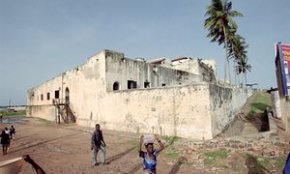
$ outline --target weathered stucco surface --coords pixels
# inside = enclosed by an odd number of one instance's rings
[[[196,74],[192,73],[149,64],[147,64],[143,61],[132,60],[124,58],[124,54],[105,50],[88,59],[86,63],[63,73],[56,77],[38,86],[28,90],[27,101],[27,113],[31,116],[40,117],[49,120],[56,120],[56,108],[53,104],[55,101],[68,103],[76,119],[76,123],[80,125],[93,127],[97,123],[102,124],[102,128],[115,130],[135,132],[143,133],[148,132],[157,133],[162,135],[177,136],[198,139],[210,139],[222,131],[225,127],[233,118],[233,113],[237,111],[245,102],[249,93],[245,90],[228,88],[216,85],[213,83],[201,82],[200,74]],[[136,82],[136,89],[128,89],[127,83],[129,79]],[[119,85],[119,90],[113,90],[113,85],[117,81]],[[150,88],[145,88],[144,82],[150,82]]]
[[[135,132],[151,132],[163,135],[175,135],[183,137],[188,137],[202,139],[202,137],[211,138],[210,129],[210,114],[208,91],[208,85],[197,85],[193,86],[173,87],[144,90],[121,91],[108,93],[102,104],[103,111],[98,111],[98,117],[95,117],[95,122],[100,122],[108,128],[111,129],[116,129],[116,124],[119,130]]]
[[[211,112],[212,128],[212,132],[213,136],[215,136],[222,132],[234,118],[235,115],[239,110],[246,102],[248,97],[252,94],[252,91],[241,88],[229,88],[211,84],[210,87],[210,98]]]

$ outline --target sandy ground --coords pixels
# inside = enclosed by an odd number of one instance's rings
[[[11,119],[16,129],[16,136],[14,140],[12,140],[10,149],[7,156],[0,155],[0,161],[6,160],[21,156],[28,153],[48,174],[85,174],[108,173],[116,174],[119,173],[142,173],[142,164],[137,152],[138,139],[139,135],[135,134],[125,133],[120,132],[103,130],[104,137],[107,145],[107,161],[110,164],[91,167],[91,160],[90,139],[93,129],[80,127],[73,125],[58,125],[35,118],[24,118],[18,121]],[[160,155],[158,158],[158,173],[169,173],[174,167],[176,160],[168,160]],[[29,164],[25,163],[21,174],[33,174],[34,172],[32,168]],[[193,173],[192,169],[182,168],[178,168],[178,173]],[[0,127],[2,130],[5,126],[10,127],[11,123],[0,123]]]
[[[24,117],[20,118],[10,118],[9,123],[5,119],[4,123],[0,123],[0,129],[14,125],[16,129],[16,138],[12,140],[10,149],[8,155],[4,156],[0,152],[0,162],[27,154],[28,154],[49,174],[127,174],[142,173],[142,162],[138,155],[137,151],[139,136],[138,134],[113,131],[103,130],[104,137],[107,145],[107,165],[91,166],[91,159],[90,140],[93,129],[77,126],[73,124],[66,125],[64,124],[58,125],[52,122],[45,121],[37,118],[30,118]],[[158,163],[157,170],[158,174],[201,174],[213,174],[236,173],[234,174],[252,173],[281,173],[288,150],[288,145],[284,143],[273,143],[271,139],[261,138],[259,133],[256,138],[251,138],[227,140],[223,137],[206,142],[191,142],[187,139],[178,139],[174,144],[170,144],[168,139],[163,138],[166,148],[158,157]],[[215,165],[205,165],[203,153],[209,151],[222,150],[225,149],[230,153],[227,158],[215,161]],[[275,161],[279,156],[282,161],[279,166],[271,166],[267,169],[264,168],[256,161],[263,158],[270,153],[271,158],[267,158]],[[31,174],[35,173],[31,166],[25,162],[21,174]],[[235,126],[236,132],[241,130],[239,125]],[[248,152],[254,156],[244,155]],[[235,132],[233,128],[230,132]],[[274,152],[273,159],[271,156]]]

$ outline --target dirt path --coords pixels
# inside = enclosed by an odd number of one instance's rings
[[[90,138],[92,129],[79,127],[72,125],[57,125],[34,118],[24,118],[21,122],[13,124],[16,128],[16,138],[12,141],[10,150],[7,156],[0,155],[0,161],[2,161],[23,155],[24,154],[28,154],[40,164],[47,173],[56,174],[85,174],[108,173],[116,174],[117,173],[142,173],[142,167],[141,162],[137,154],[137,149],[138,135],[134,134],[103,130],[104,136],[107,143],[107,157],[108,165],[100,165],[95,167],[91,167],[91,161]],[[170,160],[160,157],[158,163],[158,173],[169,173],[174,164],[174,160]],[[31,166],[25,164],[22,174],[32,174],[33,172]],[[9,124],[0,124],[0,128],[2,128],[10,126]],[[188,173],[187,169],[184,173]]]
[[[127,174],[142,173],[142,162],[138,156],[137,149],[139,135],[131,133],[103,130],[104,135],[107,146],[107,157],[108,165],[100,165],[95,167],[91,167],[91,160],[90,139],[93,129],[70,125],[59,125],[36,118],[29,118],[23,117],[21,120],[11,119],[16,129],[16,137],[12,142],[8,155],[4,156],[0,153],[0,161],[2,161],[28,154],[43,167],[47,174]],[[210,174],[214,173],[216,174],[233,173],[237,174],[250,173],[281,173],[288,150],[288,145],[279,141],[275,134],[259,134],[255,137],[244,138],[242,137],[223,137],[208,141],[202,142],[197,142],[187,139],[183,139],[179,138],[172,143],[172,137],[163,137],[162,141],[165,142],[166,148],[158,157],[158,163],[157,170],[159,174]],[[33,174],[34,172],[30,165],[26,163],[21,174]],[[0,123],[0,130],[6,126],[10,127],[9,123]]]

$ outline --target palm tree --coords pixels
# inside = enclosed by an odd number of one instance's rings
[[[237,64],[235,67],[237,75],[238,74],[239,74],[243,73],[244,75],[245,85],[247,82],[247,77],[246,75],[247,71],[250,72],[252,67],[251,65],[247,63],[248,60],[245,56],[244,58],[238,59]]]
[[[236,64],[238,61],[239,63],[241,59],[246,59],[247,57],[247,52],[246,47],[247,49],[248,45],[246,45],[245,39],[241,36],[239,34],[235,34],[233,38],[229,39],[229,48],[228,52],[229,58],[235,59],[234,60],[234,66],[236,69]],[[236,79],[236,75],[240,75],[239,74],[236,70],[235,77],[235,81]]]
[[[227,1],[228,0],[212,0],[212,4],[207,7],[206,15],[207,17],[205,21],[204,26],[209,32],[207,36],[208,37],[212,38],[210,42],[218,42],[219,45],[223,44],[225,49],[226,54],[225,57],[225,68],[224,81],[228,80],[227,79],[227,64],[229,67],[229,57],[228,53],[229,45],[229,38],[233,38],[232,37],[231,35],[235,34],[236,28],[237,30],[237,25],[233,19],[233,17],[243,16],[242,15],[242,14],[234,10],[232,10],[232,3]]]
[[[232,35],[233,37],[229,39],[228,52],[229,58],[233,58],[235,60],[241,59],[247,57],[247,53],[246,48],[249,46],[246,43],[244,38],[238,34],[234,34],[236,35]]]

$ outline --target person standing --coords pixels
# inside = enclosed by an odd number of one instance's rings
[[[0,121],[2,124],[3,119],[3,115],[1,111],[0,116]]]
[[[143,160],[143,168],[144,174],[156,174],[157,159],[157,155],[164,149],[164,145],[161,141],[157,135],[155,135],[155,139],[158,143],[160,148],[154,149],[154,143],[152,142],[148,143],[146,142],[144,143],[146,150],[147,151],[142,151],[142,145],[144,141],[144,136],[143,134],[140,138],[139,151],[139,158],[140,156]]]
[[[92,158],[92,165],[95,166],[98,164],[97,161],[98,152],[100,152],[100,161],[102,164],[106,164],[105,161],[106,155],[106,151],[105,146],[106,148],[106,143],[105,143],[101,129],[99,124],[96,124],[95,126],[95,130],[91,138],[91,142]]]
[[[8,149],[9,151],[10,147],[10,142],[11,144],[10,138],[10,128],[9,130],[6,126],[5,129],[4,129],[6,134],[8,134],[9,136]]]
[[[7,155],[8,148],[10,143],[10,138],[9,133],[8,135],[4,129],[1,134],[1,141],[2,147],[3,155]]]
[[[16,131],[13,125],[11,125],[10,130],[10,139],[13,139],[15,135]]]

